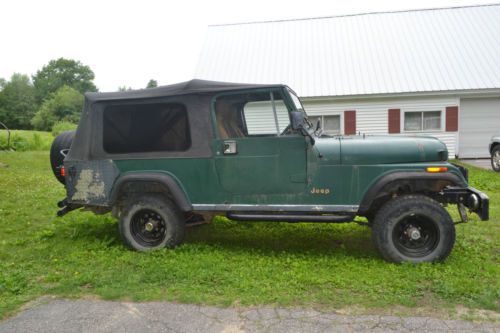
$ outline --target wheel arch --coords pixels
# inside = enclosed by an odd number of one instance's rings
[[[192,211],[193,207],[185,190],[175,176],[164,172],[134,172],[123,175],[117,179],[113,187],[110,197],[110,204],[113,205],[117,204],[126,193],[161,193],[167,195],[176,205],[180,211],[185,212]]]
[[[500,142],[494,142],[491,144],[490,151],[490,155],[493,154],[493,150],[497,147],[500,146]]]
[[[454,186],[467,187],[467,185],[460,177],[453,173],[448,172],[444,173],[427,173],[423,171],[397,171],[382,175],[377,179],[364,194],[358,211],[361,215],[366,214],[389,199],[392,195],[400,193],[419,193],[432,192],[436,193],[440,191],[445,187],[450,185]]]

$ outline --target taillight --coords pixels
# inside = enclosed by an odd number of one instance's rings
[[[65,177],[66,174],[64,166],[61,166],[60,169],[60,173],[61,177]]]
[[[426,170],[427,172],[432,173],[436,173],[447,172],[448,170],[448,168],[446,167],[427,167]]]

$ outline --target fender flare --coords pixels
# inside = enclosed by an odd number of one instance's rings
[[[444,173],[429,173],[422,171],[396,171],[382,176],[375,181],[365,193],[359,207],[359,212],[367,212],[370,208],[372,202],[386,185],[399,180],[420,180],[443,181],[447,181],[456,186],[467,188],[467,185],[460,177],[453,173],[448,172]]]
[[[171,194],[173,201],[182,212],[188,212],[193,210],[192,205],[185,191],[179,183],[173,176],[163,172],[145,172],[135,173],[126,174],[117,179],[113,187],[110,197],[110,202],[112,206],[115,203],[121,190],[126,184],[131,183],[146,182],[158,184]]]

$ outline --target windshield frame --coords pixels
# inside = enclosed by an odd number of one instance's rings
[[[297,111],[301,111],[305,112],[305,110],[300,99],[296,93],[289,87],[286,87],[293,105]],[[300,104],[298,105],[297,106],[297,101]]]
[[[305,117],[304,116],[307,126],[306,130],[312,130],[314,126],[314,124],[313,124],[309,121],[307,113],[304,108],[302,102],[296,93],[290,87],[286,86],[286,91],[290,100],[291,104],[291,105],[295,110],[303,113]],[[297,107],[295,99],[299,104],[300,108]]]

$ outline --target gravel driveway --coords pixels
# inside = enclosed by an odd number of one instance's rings
[[[311,310],[263,307],[259,308],[223,308],[160,302],[135,303],[81,300],[74,301],[66,300],[57,300],[35,306],[10,319],[0,322],[0,332],[148,332],[216,332],[229,333],[252,332],[282,332],[286,333],[301,332],[445,332],[500,332],[500,326],[489,323],[475,323],[459,320],[443,320],[425,317],[367,316],[348,316]]]

